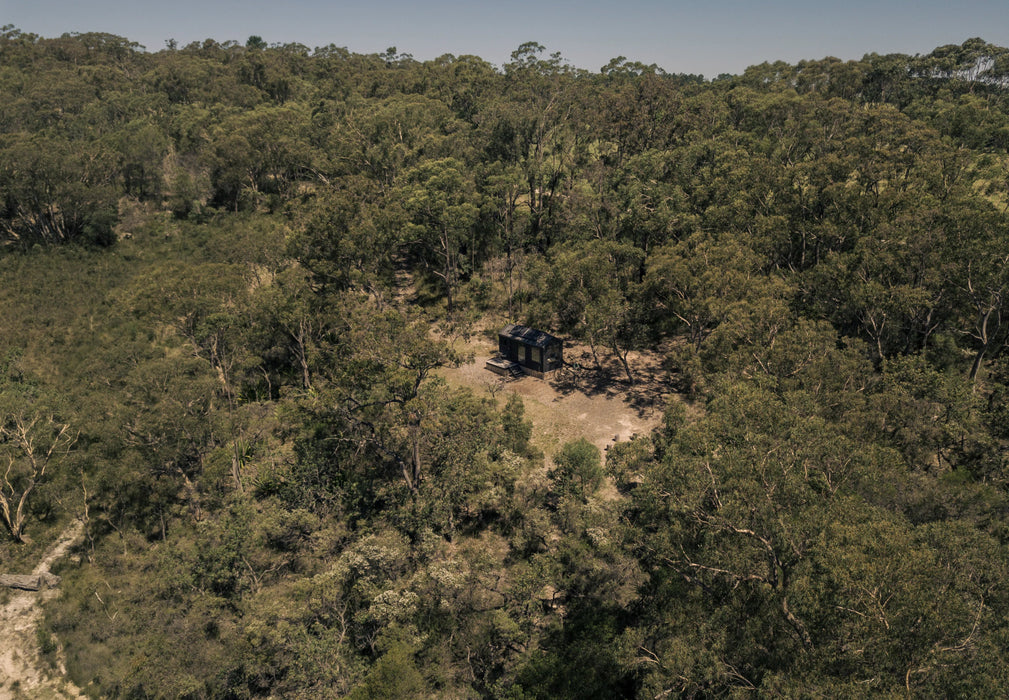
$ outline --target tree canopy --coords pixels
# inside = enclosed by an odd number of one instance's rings
[[[524,43],[501,68],[469,55],[419,61],[395,50],[362,56],[343,48],[210,40],[148,52],[126,38],[94,33],[44,38],[6,26],[0,33],[0,510],[0,562],[25,565],[73,517],[84,521],[86,540],[62,567],[64,595],[48,603],[43,637],[59,640],[48,656],[97,697],[349,697],[626,698],[739,696],[999,696],[1005,686],[1009,611],[1007,497],[1009,297],[1009,50],[974,39],[928,53],[764,64],[710,81],[616,57],[597,73],[578,70],[536,42]],[[469,361],[466,342],[508,322],[539,325],[588,350],[595,373],[626,393],[642,382],[641,353],[660,365],[661,427],[601,451],[586,439],[543,439],[518,395],[451,384],[443,370]]]

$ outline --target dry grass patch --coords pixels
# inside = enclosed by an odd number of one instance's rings
[[[659,424],[664,409],[673,394],[657,353],[633,353],[630,359],[639,379],[632,387],[615,361],[601,356],[598,367],[588,347],[577,345],[565,345],[565,360],[568,366],[550,381],[527,377],[507,381],[484,368],[485,361],[497,350],[494,341],[483,336],[457,341],[457,349],[474,359],[458,367],[441,369],[440,374],[450,385],[464,386],[500,399],[513,392],[523,399],[527,418],[533,422],[532,444],[549,458],[564,444],[584,437],[604,452],[614,442],[649,433]]]

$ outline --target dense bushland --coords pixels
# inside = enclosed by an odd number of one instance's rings
[[[917,57],[895,55],[757,66],[710,82],[617,58],[596,74],[579,70],[527,43],[500,69],[472,56],[355,55],[342,48],[206,42],[149,53],[124,38],[94,33],[43,39],[6,26],[0,39],[0,493],[25,516],[0,545],[3,565],[24,563],[70,517],[84,518],[87,540],[62,570],[64,595],[48,609],[46,627],[63,645],[70,675],[97,697],[694,697],[737,694],[994,696],[1007,684],[1007,492],[1009,281],[1006,234],[1009,51],[974,40]],[[661,429],[601,455],[583,440],[545,456],[535,448],[521,402],[448,387],[436,370],[460,361],[456,342],[479,318],[544,324],[616,362],[626,383],[637,382],[632,349],[664,353],[668,384],[684,396],[668,405]],[[55,446],[42,474],[38,446]],[[401,293],[404,275],[415,281],[416,296]],[[34,430],[33,454],[17,426]]]

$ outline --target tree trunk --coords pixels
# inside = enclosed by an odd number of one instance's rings
[[[24,510],[27,499],[37,485],[33,479],[21,494],[12,513],[11,505],[15,495],[12,490],[9,497],[4,493],[0,493],[0,513],[14,541],[20,543],[25,542],[24,535],[24,529],[26,518]]]
[[[38,574],[21,575],[11,574],[0,574],[0,586],[5,587],[29,591],[36,591],[48,588],[54,587],[60,583],[60,577],[48,572],[43,572]]]
[[[975,382],[983,360],[987,347],[983,346],[976,354],[970,371],[969,378],[972,382]]]
[[[418,490],[422,470],[420,436],[420,430],[419,423],[412,426],[411,430],[413,439],[412,452],[412,478],[410,482],[411,489],[415,494]]]
[[[507,250],[506,264],[506,268],[508,288],[508,311],[510,320],[514,318],[513,307],[513,281],[512,274],[513,270],[512,257],[512,253],[510,245]]]
[[[441,241],[444,257],[444,271],[442,276],[444,280],[446,288],[446,298],[447,310],[450,315],[453,311],[453,299],[452,295],[454,283],[454,264],[452,246],[449,231],[442,230]]]
[[[615,342],[612,347],[614,354],[617,356],[621,363],[628,379],[629,385],[635,385],[635,380],[628,362],[627,357],[629,350],[621,351],[618,345]]]
[[[307,333],[304,319],[300,319],[299,324],[298,333],[294,336],[298,358],[302,371],[303,389],[311,391],[311,378],[310,371],[307,359],[306,341]]]
[[[597,372],[602,373],[602,366],[598,357],[598,356],[594,342],[590,336],[589,341],[590,350],[595,364]]]
[[[784,616],[799,636],[805,649],[811,649],[813,645],[812,639],[807,630],[803,622],[790,611],[787,601],[787,596],[782,596],[782,609]]]

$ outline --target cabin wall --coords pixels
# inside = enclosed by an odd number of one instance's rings
[[[511,361],[517,361],[518,357],[516,343],[510,339],[503,336],[499,336],[499,354],[503,357]]]
[[[517,339],[503,335],[499,335],[499,353],[501,357],[509,361],[518,363],[523,369],[525,373],[541,378],[562,366],[562,347],[560,343],[552,343],[545,348],[526,344]]]

